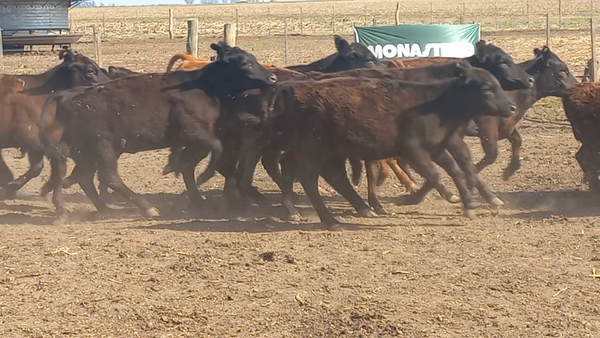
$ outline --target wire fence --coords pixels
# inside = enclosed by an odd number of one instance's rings
[[[476,22],[481,24],[482,32],[507,31],[544,30],[546,26],[546,14],[550,14],[550,25],[552,30],[579,30],[588,29],[590,17],[600,13],[600,5],[595,7],[593,1],[571,0],[558,0],[550,1],[528,0],[518,1],[510,0],[500,3],[492,1],[465,1],[453,0],[444,2],[439,0],[432,2],[410,0],[399,3],[389,2],[329,2],[294,4],[261,4],[223,5],[124,7],[76,8],[70,11],[72,31],[83,33],[90,38],[92,24],[101,27],[105,38],[125,37],[130,38],[167,37],[168,32],[168,8],[174,8],[174,35],[182,36],[186,34],[186,20],[190,18],[198,18],[200,35],[208,37],[221,37],[224,23],[237,23],[238,36],[256,36],[283,35],[286,20],[289,35],[316,35],[351,34],[353,25],[366,26],[395,24],[397,9],[400,24],[414,24]]]

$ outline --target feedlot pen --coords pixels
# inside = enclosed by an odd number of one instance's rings
[[[121,156],[119,169],[126,184],[160,209],[164,217],[158,220],[142,220],[135,208],[116,197],[112,207],[119,209],[114,218],[100,220],[79,187],[67,189],[68,207],[77,211],[78,222],[62,226],[52,225],[53,204],[37,195],[50,174],[47,161],[43,174],[20,191],[17,200],[0,202],[0,337],[17,337],[485,337],[600,337],[600,279],[589,276],[600,271],[600,199],[588,191],[573,155],[578,148],[558,99],[543,99],[533,107],[519,127],[523,136],[522,169],[507,183],[500,178],[509,156],[508,141],[501,141],[499,160],[480,175],[507,204],[496,211],[482,205],[472,221],[461,216],[461,206],[448,204],[433,191],[421,206],[394,206],[394,199],[405,191],[398,182],[389,178],[379,190],[390,216],[370,219],[356,217],[349,204],[332,190],[326,201],[346,231],[330,232],[320,225],[301,189],[301,212],[310,218],[306,223],[283,222],[278,189],[259,166],[254,184],[267,195],[272,207],[253,207],[244,214],[232,215],[223,207],[221,175],[202,186],[207,199],[203,207],[188,209],[182,180],[160,174],[167,160],[167,150]],[[124,66],[139,71],[163,72],[172,54],[185,49],[184,39],[109,39],[103,42],[104,65]],[[587,31],[553,33],[551,49],[579,76],[589,56]],[[519,62],[529,59],[546,41],[543,33],[523,32],[484,33],[483,39],[504,49]],[[295,37],[290,37],[290,64],[307,63],[334,52],[333,37]],[[238,37],[237,45],[255,54],[261,63],[283,65],[283,41],[280,36]],[[9,73],[40,73],[59,62],[53,54],[6,55],[5,67]],[[4,150],[5,159],[17,175],[27,169],[27,159],[16,159],[17,150]],[[208,45],[217,38],[200,38],[199,58],[212,55]],[[73,47],[80,52],[93,57],[93,44],[84,42]],[[467,139],[476,161],[483,155],[476,139]],[[364,177],[358,192],[367,196]],[[444,173],[444,184],[454,187]]]

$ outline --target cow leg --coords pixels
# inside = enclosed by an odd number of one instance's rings
[[[376,190],[377,188],[375,177],[377,169],[377,162],[373,161],[365,161],[366,173],[367,177],[368,193],[368,201],[371,208],[373,208],[378,215],[387,215],[387,213],[381,204],[379,203]],[[380,160],[379,163],[380,169],[383,165],[387,166],[386,160]],[[379,174],[381,175],[381,170]]]
[[[111,210],[101,199],[97,192],[93,182],[94,176],[96,172],[96,168],[94,162],[85,160],[80,163],[86,163],[80,166],[80,170],[78,174],[77,180],[81,188],[89,199],[94,205],[100,214],[108,214]]]
[[[348,200],[357,212],[360,217],[370,217],[374,216],[370,208],[365,203],[363,199],[357,193],[348,179],[345,164],[345,159],[335,158],[329,160],[326,164],[321,173],[321,175],[325,180],[332,187],[345,198]],[[383,208],[379,205],[380,209],[384,212]],[[374,175],[374,171],[370,172]],[[378,203],[375,196],[375,201]]]
[[[471,189],[475,187],[479,192],[486,202],[492,205],[499,206],[503,205],[505,203],[498,198],[478,176],[475,166],[473,165],[470,151],[467,145],[464,141],[462,137],[456,134],[451,138],[447,149],[454,158],[465,175],[467,183],[467,187]]]
[[[15,179],[12,172],[8,167],[2,156],[1,152],[1,148],[0,151],[0,186],[4,187]]]
[[[282,199],[282,206],[286,212],[289,219],[293,221],[299,221],[303,218],[301,216],[295,207],[293,202],[295,194],[293,190],[293,186],[296,176],[296,161],[292,153],[286,152],[281,158],[281,167],[282,179],[281,183]]]
[[[405,187],[407,189],[410,191],[414,191],[418,190],[418,187],[415,182],[411,180],[407,174],[399,165],[396,159],[390,159],[388,160],[387,160],[389,165],[399,180]]]
[[[492,164],[496,161],[498,154],[498,131],[494,130],[488,131],[486,129],[485,134],[480,134],[480,141],[483,148],[485,154],[483,158],[480,162],[475,165],[477,172],[481,172],[484,168]]]
[[[154,207],[143,197],[135,193],[124,184],[118,172],[118,156],[114,151],[110,142],[99,142],[97,145],[97,156],[98,166],[102,168],[105,177],[109,188],[121,195],[128,201],[130,201],[140,209],[142,210],[142,214],[147,217],[156,217],[160,216],[159,211]]]
[[[423,150],[418,150],[417,153],[412,154],[410,161],[411,164],[420,175],[425,178],[425,184],[418,190],[412,194],[400,196],[397,205],[415,205],[420,204],[428,193],[438,185],[439,181],[439,174],[436,167],[429,154]]]
[[[239,162],[238,167],[239,187],[242,194],[255,200],[263,200],[266,198],[252,185],[256,167],[261,158],[260,148],[248,147],[249,148],[243,147],[241,153],[245,155],[243,157]]]
[[[503,177],[503,180],[506,181],[518,170],[519,170],[521,165],[520,160],[520,155],[522,143],[522,138],[519,131],[515,128],[512,134],[508,138],[512,146],[512,156],[511,161],[509,165],[505,170]]]
[[[64,198],[62,188],[62,183],[66,175],[67,168],[67,164],[65,160],[61,159],[52,158],[50,159],[51,167],[51,174],[50,178],[48,182],[51,188],[49,190],[53,191],[52,201],[55,207],[58,218],[55,223],[63,223],[67,221],[67,211],[64,206]]]
[[[411,193],[415,193],[418,189],[418,187],[414,181],[414,178],[410,172],[407,160],[403,158],[396,158],[394,162],[390,161],[389,164],[394,164],[390,166],[398,178],[405,186]],[[456,203],[460,202],[460,198],[453,193],[447,190],[447,188],[439,181],[435,188],[439,192],[440,196],[450,203]],[[402,182],[405,178],[406,183]]]
[[[339,223],[328,210],[319,193],[318,179],[320,175],[319,174],[324,171],[322,167],[324,164],[317,160],[306,163],[306,161],[298,170],[299,180],[305,192],[323,224],[330,226],[338,225]]]
[[[434,161],[443,168],[449,175],[453,180],[459,192],[461,199],[463,203],[464,215],[470,218],[474,217],[473,209],[475,208],[472,199],[471,191],[467,186],[465,178],[465,175],[455,160],[448,151],[443,151]]]
[[[9,183],[6,189],[6,196],[12,196],[27,183],[32,179],[40,175],[43,168],[43,152],[38,151],[34,150],[29,150],[28,154],[30,165],[30,167],[28,171],[17,179]]]
[[[359,186],[362,175],[362,164],[361,160],[353,159],[349,159],[349,162],[351,166],[352,172],[352,181],[354,185],[355,186]]]
[[[379,166],[377,174],[377,178],[376,183],[377,186],[381,186],[390,174],[390,170],[389,159],[383,159],[385,160],[381,160],[378,162]],[[367,170],[367,174],[368,176],[368,172]]]
[[[270,144],[264,149],[263,149],[261,162],[263,166],[267,173],[279,187],[281,189],[282,180],[282,176],[279,164],[281,156],[281,150],[274,145]]]

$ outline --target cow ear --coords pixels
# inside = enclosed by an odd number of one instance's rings
[[[217,52],[217,61],[223,61],[224,59],[224,51],[221,45],[219,44],[212,43],[210,46],[211,48],[212,49]]]
[[[456,63],[455,65],[454,76],[457,77],[462,80],[466,83],[468,82],[467,75],[467,67],[460,63]]]
[[[542,50],[538,48],[534,48],[534,50],[533,48],[534,56],[538,57],[541,56],[542,52]]]
[[[347,54],[351,53],[351,47],[347,40],[346,40],[342,37],[338,35],[334,35],[334,40],[336,48],[340,54]]]
[[[541,54],[542,58],[548,68],[550,66],[551,60],[552,55],[549,48],[546,46],[544,46],[541,51]]]
[[[476,43],[475,47],[476,51],[476,55],[480,62],[484,62],[486,60],[486,56],[484,52],[484,48],[486,45],[486,44],[485,40],[480,40],[480,41]]]
[[[63,60],[66,62],[73,62],[75,58],[75,53],[69,48],[65,46],[59,53],[59,60]]]

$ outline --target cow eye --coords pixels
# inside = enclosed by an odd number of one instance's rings
[[[566,76],[570,73],[566,70],[560,70],[559,73],[561,76]]]
[[[87,73],[90,74],[92,74],[96,72],[92,69],[87,69]]]

